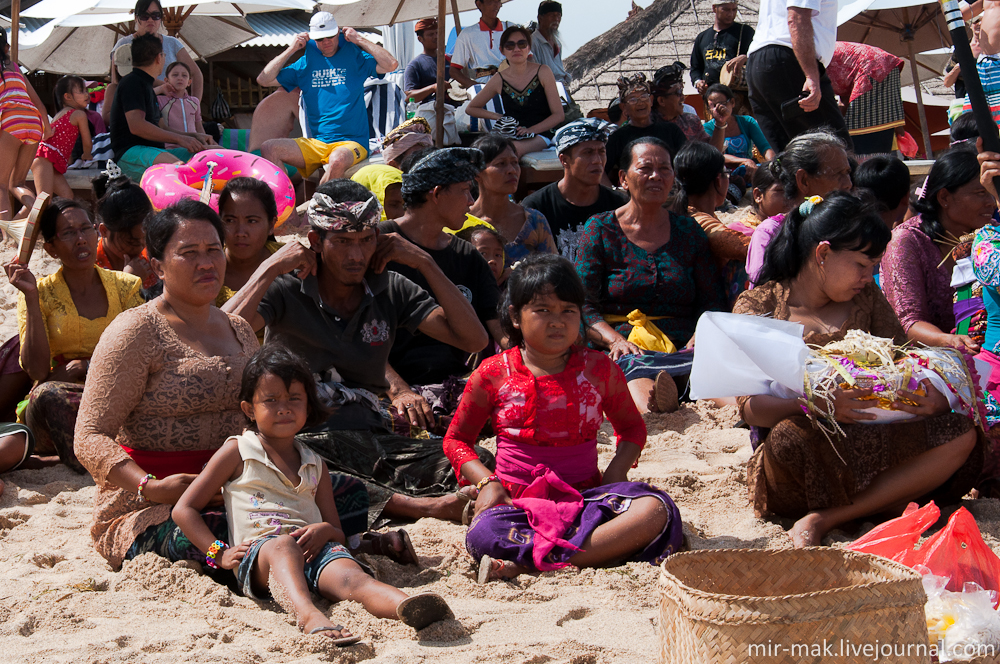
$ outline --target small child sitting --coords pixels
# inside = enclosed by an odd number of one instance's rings
[[[326,418],[317,396],[313,377],[303,360],[279,344],[268,344],[255,354],[244,370],[240,397],[242,409],[257,430],[230,437],[183,494],[171,515],[193,544],[205,552],[208,566],[234,570],[245,596],[266,598],[273,587],[280,605],[293,611],[303,633],[329,635],[338,646],[360,641],[343,626],[333,626],[311,600],[310,590],[333,602],[348,598],[361,603],[372,614],[381,618],[395,618],[418,630],[452,615],[446,601],[434,592],[410,596],[369,576],[347,550],[326,465],[315,452],[295,441],[295,435],[304,427]],[[232,546],[215,539],[200,513],[222,488]]]
[[[85,81],[77,76],[64,76],[56,84],[53,96],[57,112],[50,124],[52,134],[40,143],[31,167],[37,193],[54,193],[59,196],[72,199],[73,193],[64,176],[68,169],[70,158],[78,138],[82,138],[83,148],[82,158],[86,161],[91,159],[92,139],[86,111],[89,98]]]
[[[176,60],[165,69],[165,85],[158,88],[157,100],[162,114],[162,122],[166,124],[165,128],[175,132],[193,136],[209,144],[216,143],[204,130],[199,99],[188,94],[187,89],[191,80],[191,74],[187,64]],[[167,149],[182,147],[174,144],[166,144]]]
[[[499,232],[487,225],[474,225],[459,231],[456,236],[471,243],[487,262],[494,277],[500,286],[506,279],[504,272],[505,258],[504,241]]]

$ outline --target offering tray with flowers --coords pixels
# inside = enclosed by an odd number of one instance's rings
[[[971,414],[981,425],[978,377],[963,354],[952,348],[901,346],[886,338],[877,337],[859,330],[851,330],[840,340],[821,346],[811,346],[805,364],[803,395],[800,399],[804,411],[825,434],[843,436],[843,430],[834,417],[834,397],[837,389],[871,389],[873,394],[859,399],[873,402],[872,407],[864,411],[877,416],[865,423],[884,423],[912,419],[917,415],[893,408],[896,403],[918,405],[905,394],[926,395],[923,380],[928,380],[935,388],[947,397],[954,410]]]

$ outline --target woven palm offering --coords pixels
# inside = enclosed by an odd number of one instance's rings
[[[892,654],[877,661],[923,664],[931,662],[924,608],[926,597],[919,574],[903,565],[881,557],[824,547],[810,547],[802,549],[770,550],[702,550],[675,554],[662,563],[659,584],[661,592],[660,618],[661,664],[781,664],[821,662],[872,663],[872,647],[884,654],[886,645],[894,649]]]
[[[822,346],[811,346],[805,369],[804,384],[804,409],[817,426],[828,435],[845,435],[834,417],[834,392],[839,389],[871,389],[873,394],[860,400],[872,401],[872,408],[865,410],[877,416],[873,422],[883,423],[910,419],[917,416],[907,412],[892,409],[895,402],[917,405],[902,393],[909,392],[922,396],[926,393],[921,381],[927,379],[952,402],[953,409],[972,413],[979,424],[979,395],[978,378],[961,352],[952,348],[899,346],[890,339],[874,336],[859,330],[850,330],[842,340]]]

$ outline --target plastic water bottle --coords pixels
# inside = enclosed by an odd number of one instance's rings
[[[414,98],[410,97],[406,106],[406,118],[407,120],[411,119],[415,116],[418,106]]]

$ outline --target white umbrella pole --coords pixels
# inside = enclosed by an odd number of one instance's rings
[[[435,110],[436,117],[435,128],[435,145],[439,148],[443,147],[444,135],[444,125],[445,81],[445,48],[447,40],[447,36],[442,37],[442,31],[445,25],[446,13],[446,0],[438,0],[438,23],[439,27],[437,49],[437,72]]]
[[[910,60],[911,72],[914,82],[914,86],[918,108],[918,112],[921,129],[923,135],[926,155],[926,159],[933,159],[930,136],[926,116],[925,108],[923,103],[921,87],[918,76],[916,60],[914,50],[913,41],[908,41]]]

